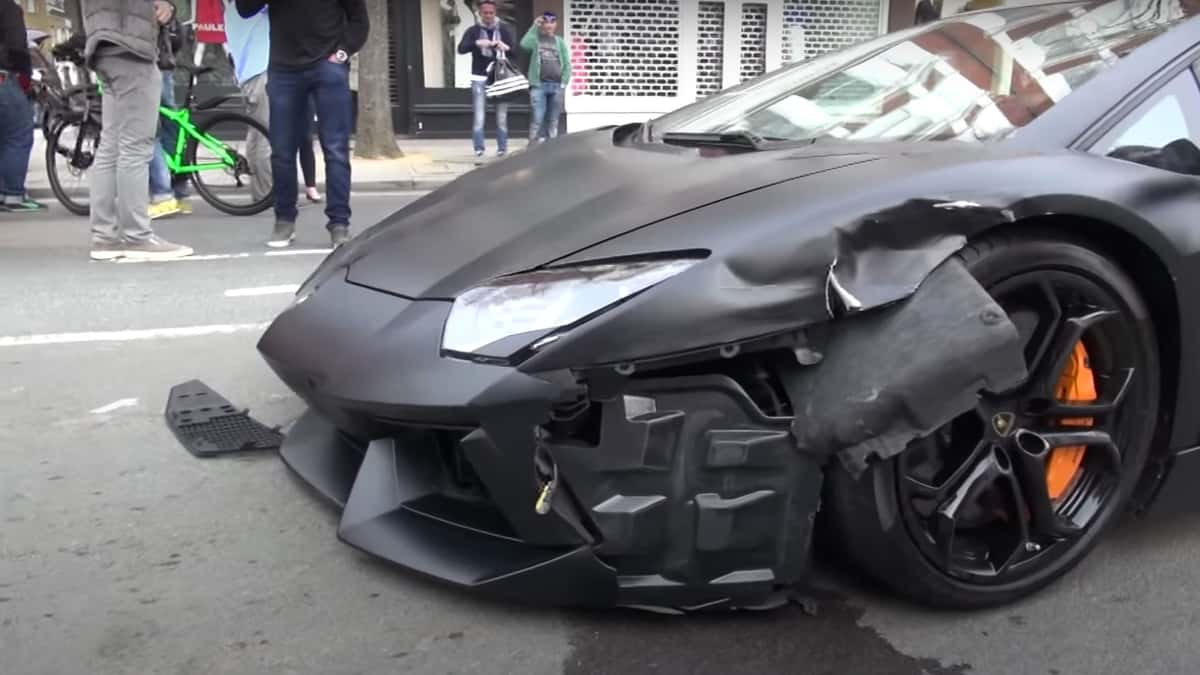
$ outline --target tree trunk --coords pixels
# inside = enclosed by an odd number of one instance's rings
[[[387,0],[366,0],[370,23],[370,35],[364,47],[358,56],[358,117],[355,138],[355,156],[363,158],[390,158],[403,156],[396,145],[392,120],[390,96],[389,51],[390,40],[388,20]]]

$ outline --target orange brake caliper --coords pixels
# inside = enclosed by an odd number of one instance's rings
[[[1085,403],[1094,402],[1097,398],[1096,386],[1093,372],[1090,367],[1086,349],[1081,341],[1075,345],[1072,355],[1059,379],[1056,395],[1060,402]],[[1053,449],[1046,466],[1046,479],[1049,495],[1052,500],[1057,500],[1065,493],[1078,472],[1086,451],[1086,446],[1072,446]],[[1093,418],[1071,418],[1061,420],[1062,425],[1090,427],[1093,423]]]

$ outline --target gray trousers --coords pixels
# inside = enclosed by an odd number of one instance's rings
[[[150,163],[156,142],[158,111],[162,85],[162,76],[155,63],[123,55],[99,55],[93,68],[102,81],[102,133],[94,162],[90,170],[90,220],[93,243],[112,243],[145,241],[153,236],[148,211],[149,195],[147,189]]]
[[[252,129],[248,134],[245,151],[252,173],[250,186],[252,199],[256,201],[273,192],[271,149],[269,138],[265,137]],[[239,86],[246,101],[248,114],[269,129],[270,106],[267,91],[267,73],[263,72]]]

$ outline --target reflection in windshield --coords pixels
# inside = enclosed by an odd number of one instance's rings
[[[995,140],[1027,124],[1131,50],[1195,13],[1193,3],[1176,0],[1112,0],[974,13],[889,36],[768,74],[653,121],[655,137],[671,132],[708,133],[748,132],[759,136],[796,140],[828,137],[853,141]]]

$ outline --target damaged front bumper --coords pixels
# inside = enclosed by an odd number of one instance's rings
[[[352,546],[442,581],[524,603],[587,606],[621,605],[678,610],[762,606],[807,576],[814,523],[829,459],[838,453],[850,468],[867,462],[866,448],[883,457],[969,408],[977,389],[1007,386],[1025,375],[1014,327],[960,266],[947,264],[906,302],[832,323],[820,364],[801,367],[794,356],[780,374],[794,415],[768,415],[737,380],[718,371],[638,368],[635,376],[618,378],[619,386],[590,386],[587,371],[526,374],[516,369],[443,358],[436,348],[450,303],[406,300],[333,279],[281,315],[262,339],[259,349],[276,373],[311,406],[285,438],[280,454],[293,471],[342,510],[337,536]],[[916,345],[937,341],[952,352],[932,358]],[[544,514],[536,508],[540,493],[550,496]],[[907,342],[891,332],[900,329],[911,332]]]

